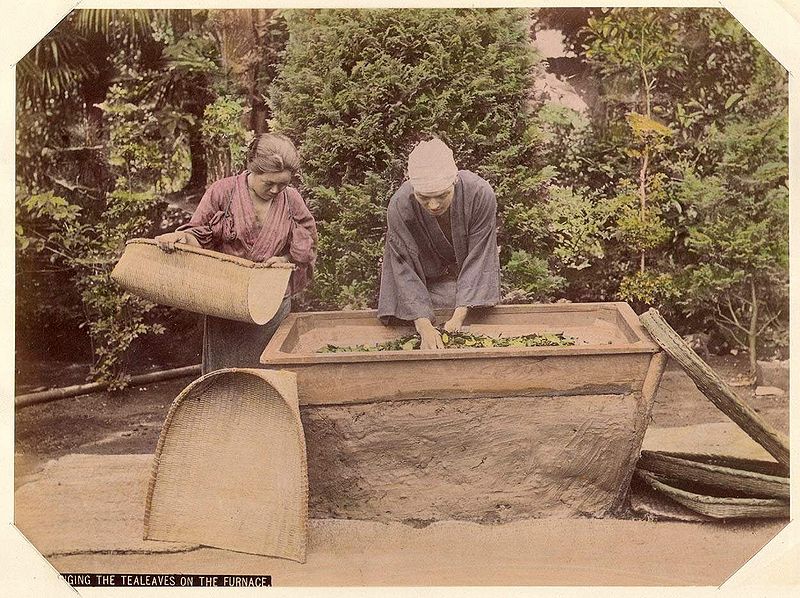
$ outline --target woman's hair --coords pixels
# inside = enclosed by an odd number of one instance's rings
[[[247,156],[247,167],[252,173],[259,174],[277,172],[288,170],[294,175],[300,169],[300,156],[293,142],[285,135],[273,133],[265,133],[255,137],[248,147]]]

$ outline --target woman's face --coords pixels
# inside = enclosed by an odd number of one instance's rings
[[[292,172],[288,170],[278,172],[256,173],[251,172],[248,178],[249,186],[255,193],[259,197],[265,200],[272,200],[288,186],[292,179]]]
[[[454,185],[444,191],[434,194],[425,194],[414,192],[415,197],[419,204],[432,215],[439,216],[445,213],[452,203],[454,196]]]

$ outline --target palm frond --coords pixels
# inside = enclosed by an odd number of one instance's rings
[[[81,81],[95,74],[97,69],[86,50],[85,39],[71,28],[69,23],[62,23],[47,35],[17,63],[17,87],[18,97],[23,101],[29,101],[35,104],[41,104],[50,98],[59,97],[76,88]]]
[[[168,9],[82,9],[75,12],[75,25],[78,30],[87,33],[99,33],[108,39],[115,32],[115,27],[126,31],[129,40],[133,43],[151,37],[154,27],[169,24],[177,31],[184,31],[193,28],[194,15],[192,10]]]
[[[108,38],[114,33],[113,25],[127,28],[128,32],[132,38],[137,38],[150,31],[152,21],[154,17],[153,13],[163,12],[146,9],[139,10],[135,9],[82,9],[75,12],[74,22],[77,29],[85,33],[98,33]]]

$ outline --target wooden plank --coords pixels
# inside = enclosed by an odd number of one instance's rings
[[[774,457],[780,463],[786,467],[788,474],[789,458],[788,440],[784,434],[774,428],[737,395],[731,387],[691,349],[663,318],[656,309],[651,309],[640,316],[640,320],[656,342],[683,368],[699,389],[714,405],[724,413]]]
[[[467,362],[458,360],[382,361],[284,366],[283,368],[297,373],[300,403],[307,405],[323,405],[440,398],[609,394],[626,394],[641,390],[651,357],[647,352],[642,354],[596,355],[580,357],[554,356],[543,358],[520,357],[505,359],[477,359]]]
[[[660,351],[652,356],[637,404],[637,415],[635,419],[635,428],[632,440],[632,446],[628,459],[623,465],[624,481],[620,488],[620,492],[614,504],[614,510],[622,510],[638,460],[646,431],[651,418],[652,410],[660,383],[668,358],[666,352]]]
[[[471,313],[484,315],[493,314],[507,315],[544,313],[549,315],[557,313],[590,312],[606,311],[613,312],[620,310],[620,306],[628,306],[623,302],[598,302],[596,303],[569,303],[500,305],[489,308],[477,308]],[[304,317],[317,316],[327,320],[336,319],[365,319],[377,322],[377,310],[339,310],[337,311],[328,311],[306,312],[302,314],[296,314]],[[437,315],[451,315],[452,310],[440,310],[434,310]]]
[[[636,474],[654,489],[667,495],[671,499],[692,510],[716,519],[755,518],[777,517],[782,518],[789,518],[789,500],[773,499],[722,497],[711,496],[699,494],[674,486],[677,482],[654,475],[642,469],[637,469]]]
[[[659,452],[643,451],[637,467],[652,473],[674,479],[707,485],[727,492],[744,494],[752,497],[789,499],[790,494],[789,478],[764,474],[746,470],[709,464],[689,459],[682,458]]]
[[[622,332],[626,334],[630,342],[643,341],[647,343],[651,342],[637,315],[627,303],[621,302],[617,304],[617,316],[620,321],[617,326]]]

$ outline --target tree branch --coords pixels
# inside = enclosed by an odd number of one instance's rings
[[[781,313],[780,310],[778,313],[771,317],[763,324],[761,328],[759,328],[757,334],[759,335],[765,330],[769,327],[770,324],[778,319]]]
[[[716,323],[729,334],[734,341],[740,346],[744,346],[747,344],[741,340],[731,328],[728,327],[719,322]]]
[[[747,334],[750,330],[742,326],[738,321],[739,320],[734,320],[730,318],[723,314],[719,306],[717,306],[716,310],[720,320],[736,327]]]
[[[33,235],[44,241],[43,249],[45,249],[57,255],[58,255],[71,262],[74,262],[76,258],[60,251],[48,245],[48,238],[39,233],[33,230]]]
[[[739,327],[746,331],[747,329],[741,326],[731,302],[730,296],[726,295],[726,299],[729,311],[732,317],[732,323],[735,323]]]

